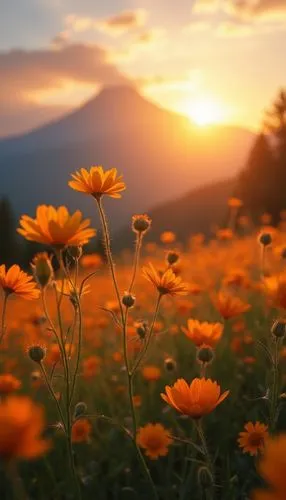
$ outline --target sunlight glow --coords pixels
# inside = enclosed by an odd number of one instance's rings
[[[186,103],[185,112],[188,116],[196,125],[201,126],[205,126],[217,123],[222,123],[225,119],[225,111],[222,105],[214,99],[210,97],[203,97]]]

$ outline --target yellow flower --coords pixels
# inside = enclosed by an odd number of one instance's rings
[[[37,286],[33,278],[23,271],[22,271],[18,265],[14,265],[10,267],[7,271],[5,265],[0,265],[0,285],[6,294],[9,295],[13,293],[17,295],[22,298],[29,300],[35,299],[39,297],[40,291],[35,287]]]
[[[265,440],[268,436],[267,425],[263,424],[259,422],[251,423],[253,422],[249,422],[244,425],[245,431],[239,434],[238,443],[240,448],[242,448],[244,453],[248,453],[253,456],[258,454],[259,451],[263,450],[265,444]]]
[[[189,319],[187,328],[183,327],[182,328],[183,331],[194,343],[198,347],[204,344],[208,346],[213,347],[217,344],[220,339],[222,335],[223,329],[223,324],[219,323],[200,322],[196,320]]]
[[[17,231],[28,240],[50,245],[55,247],[62,248],[69,246],[80,246],[86,244],[96,233],[94,229],[88,227],[90,223],[90,219],[82,220],[82,213],[78,210],[71,216],[66,207],[62,206],[58,208],[51,206],[42,205],[37,208],[35,220],[27,215],[22,215],[20,222],[21,227]]]
[[[138,445],[145,450],[145,453],[150,459],[155,460],[161,456],[165,456],[168,452],[168,448],[173,441],[168,432],[161,424],[148,424],[145,426],[140,428],[138,431],[136,440]]]
[[[143,267],[143,273],[144,277],[156,287],[160,295],[168,294],[173,296],[178,295],[186,295],[188,292],[188,285],[182,281],[181,277],[176,276],[171,268],[168,269],[162,273],[157,272],[150,262],[149,267]]]
[[[92,166],[89,171],[83,168],[73,174],[72,173],[73,180],[69,182],[69,186],[73,189],[93,196],[98,199],[104,194],[113,198],[121,198],[120,192],[127,188],[122,180],[122,176],[117,176],[117,169],[114,168],[109,170],[104,171],[102,166]]]
[[[264,490],[256,490],[251,498],[254,500],[285,500],[286,496],[286,434],[283,434],[267,440],[265,444],[265,449],[259,465],[259,471],[261,475],[268,484],[270,489]]]
[[[161,394],[162,399],[168,404],[184,415],[187,415],[195,419],[198,419],[214,410],[228,395],[230,391],[225,391],[222,395],[220,387],[216,382],[206,378],[199,379],[197,378],[192,381],[190,385],[183,379],[178,379],[173,387],[167,386],[165,388],[166,394]]]

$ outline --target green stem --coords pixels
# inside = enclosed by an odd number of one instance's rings
[[[40,368],[45,380],[47,386],[51,396],[55,403],[57,407],[57,409],[61,419],[61,422],[63,426],[65,433],[67,432],[65,420],[61,407],[53,389],[53,388],[48,378],[48,376],[44,366],[42,362],[39,363]]]
[[[101,197],[97,197],[96,200],[98,208],[102,226],[105,244],[105,250],[108,263],[112,277],[112,279],[120,311],[121,316],[122,324],[124,323],[124,314],[119,288],[117,281],[115,270],[115,266],[113,261],[111,247],[110,237],[109,233],[108,226],[104,210]]]
[[[133,272],[132,278],[131,281],[129,288],[129,293],[132,293],[138,269],[140,256],[140,252],[142,244],[142,237],[143,237],[142,233],[137,233],[136,244],[134,257]]]
[[[9,295],[6,292],[4,295],[4,298],[2,310],[1,327],[0,340],[0,344],[2,343],[4,335],[5,335],[6,328],[5,324],[7,308],[8,298]]]
[[[270,429],[273,433],[275,430],[276,420],[277,414],[277,410],[279,395],[279,339],[275,338],[275,343],[273,357],[273,363],[272,370],[273,376],[271,393],[270,408],[270,419],[269,423]]]
[[[18,473],[16,461],[11,461],[7,463],[6,468],[6,474],[10,481],[11,486],[13,495],[13,500],[28,500],[28,499],[23,482],[21,478]]]
[[[148,336],[144,346],[142,350],[134,364],[131,371],[131,376],[133,377],[140,365],[148,350],[152,337],[155,324],[158,316],[160,304],[162,296],[163,295],[159,294],[158,297],[152,322]]]
[[[214,497],[214,487],[215,481],[214,468],[213,464],[208,448],[204,432],[202,427],[202,423],[200,418],[199,420],[195,421],[197,432],[201,442],[202,449],[205,459],[206,466],[209,472],[211,480],[211,485],[207,492],[205,492],[206,495],[209,500],[212,500]]]

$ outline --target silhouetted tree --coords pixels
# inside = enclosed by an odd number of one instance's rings
[[[0,264],[5,264],[9,266],[14,263],[17,256],[17,245],[16,228],[12,208],[10,203],[7,198],[2,198],[0,201]]]
[[[243,200],[245,206],[251,213],[255,221],[260,216],[263,211],[271,212],[273,201],[272,202],[274,183],[274,178],[273,174],[274,160],[273,153],[270,145],[269,140],[265,134],[261,133],[256,139],[251,151],[246,165],[239,178],[236,194]]]
[[[286,209],[286,197],[285,193],[286,179],[286,91],[281,90],[278,95],[271,108],[266,114],[264,125],[265,132],[260,134],[256,139],[250,154],[246,165],[239,177],[237,187],[236,194],[241,197],[246,207],[255,219],[263,212],[266,211],[272,214],[274,222],[278,222],[280,211]]]

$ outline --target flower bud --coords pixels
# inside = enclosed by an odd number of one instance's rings
[[[53,269],[50,258],[46,252],[42,252],[35,255],[31,265],[35,279],[41,288],[45,288],[49,284],[53,278],[54,274]]]
[[[174,251],[169,251],[167,255],[167,261],[169,265],[173,265],[174,264],[179,260],[179,256],[178,252]]]
[[[169,357],[164,360],[164,365],[167,372],[172,372],[176,370],[176,362],[173,358]]]
[[[85,402],[79,402],[75,405],[74,412],[74,419],[75,419],[86,414],[87,412],[87,406]]]
[[[130,293],[126,292],[125,292],[123,297],[122,300],[123,305],[127,308],[130,308],[134,306],[135,302],[135,296]]]
[[[277,319],[273,324],[271,330],[272,335],[278,339],[284,337],[286,332],[286,324],[285,320],[281,319]]]
[[[150,228],[152,222],[148,215],[144,214],[140,215],[133,215],[132,220],[132,229],[134,232],[143,234],[147,232]]]
[[[264,246],[269,246],[272,242],[272,237],[270,233],[261,233],[259,237],[259,242]]]
[[[44,358],[46,353],[44,348],[42,346],[38,345],[33,345],[28,348],[28,354],[31,360],[37,363],[41,363]]]
[[[211,473],[207,467],[203,466],[199,468],[198,473],[198,482],[202,489],[205,490],[209,489],[213,487],[213,478]]]
[[[148,325],[145,321],[141,321],[143,322],[137,323],[137,325],[136,332],[140,339],[144,340],[147,334],[148,330]]]
[[[199,348],[197,352],[197,361],[200,363],[206,364],[210,364],[213,360],[214,356],[214,352],[212,348],[208,346],[203,346]]]
[[[281,257],[282,259],[286,259],[286,247],[282,249],[281,253]]]
[[[82,251],[82,246],[73,246],[68,248],[68,253],[74,260],[78,260],[82,257],[83,249]]]

